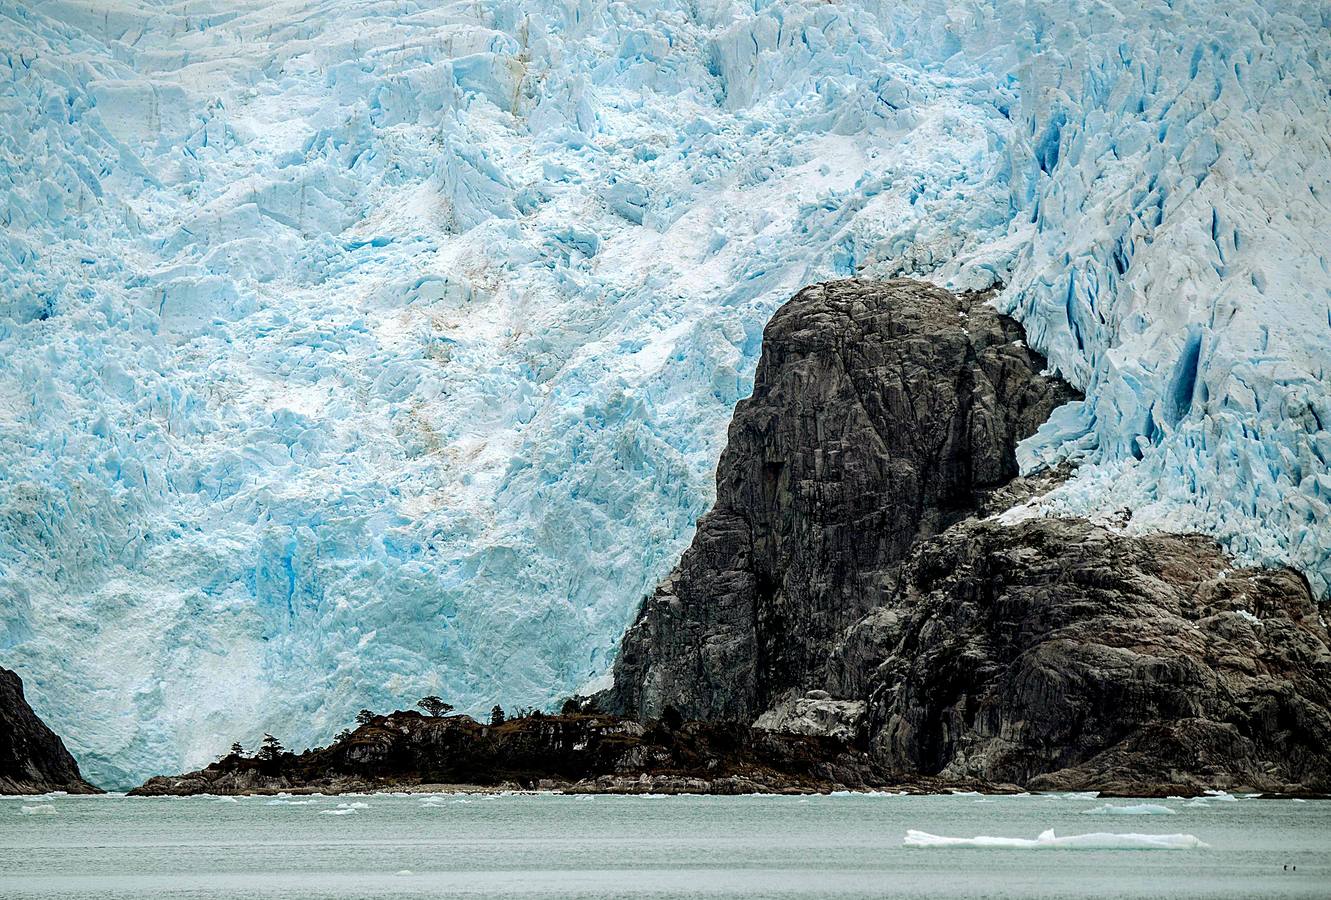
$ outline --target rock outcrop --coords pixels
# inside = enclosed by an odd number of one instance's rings
[[[51,791],[65,791],[71,793],[101,793],[83,779],[75,760],[61,741],[32,710],[24,696],[22,681],[16,673],[0,667],[0,794],[36,794]]]
[[[883,785],[867,752],[830,737],[779,734],[732,723],[657,722],[647,726],[633,720],[597,714],[532,716],[494,725],[481,724],[466,716],[432,718],[402,711],[374,718],[326,748],[260,759],[230,755],[202,770],[178,776],[157,776],[130,793],[137,795],[224,794],[432,789],[462,785],[508,789],[555,788],[577,792],[624,793],[655,792],[724,793],[776,792],[803,793]],[[916,789],[938,789],[925,780]]]
[[[766,328],[752,396],[737,406],[718,468],[716,500],[674,573],[648,598],[624,639],[614,673],[614,688],[598,701],[609,710],[651,718],[672,705],[687,717],[751,721],[788,692],[822,688],[831,647],[845,629],[884,602],[894,582],[896,567],[918,541],[968,516],[985,495],[1016,476],[1015,443],[1033,433],[1055,408],[1076,395],[1064,382],[1041,375],[1046,361],[1024,345],[1021,327],[983,303],[985,296],[960,296],[917,281],[837,281],[804,289],[779,310]]]
[[[650,720],[672,707],[691,717],[749,722],[774,730],[864,740],[885,777],[1011,783],[1037,788],[1196,793],[1206,787],[1288,792],[1331,792],[1331,643],[1307,582],[1291,570],[1237,569],[1213,541],[1196,536],[1130,535],[1078,520],[999,515],[1060,476],[1017,479],[1013,448],[1074,392],[1041,373],[1045,361],[1023,346],[1021,329],[980,302],[915,282],[839,282],[805,289],[778,312],[767,329],[753,397],[738,406],[718,471],[718,497],[675,571],[646,602],[625,637],[611,689],[595,699],[604,708]]]
[[[1035,519],[1019,523],[967,522],[923,544],[903,571],[900,586],[888,605],[893,617],[869,617],[847,635],[839,665],[866,671],[873,756],[888,771],[1022,784],[1034,789],[1090,789],[1129,794],[1193,793],[1206,788],[1276,792],[1331,792],[1331,640],[1306,581],[1293,571],[1234,567],[1214,542],[1196,535],[1124,536],[1076,519]],[[890,647],[880,659],[846,654],[847,647]]]

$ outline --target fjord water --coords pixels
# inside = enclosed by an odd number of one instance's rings
[[[0,896],[7,898],[158,897],[411,897],[415,896],[658,897],[692,896],[793,897],[1326,897],[1331,886],[1331,801],[1262,800],[1152,801],[1146,814],[1105,814],[1103,808],[1142,805],[1080,796],[979,797],[975,796],[653,797],[530,795],[379,795],[362,797],[144,798],[108,797],[0,800]],[[1186,850],[1036,850],[902,847],[908,828],[954,836],[1034,837],[1050,827],[1060,835],[1098,832],[1196,835],[1210,847]]]

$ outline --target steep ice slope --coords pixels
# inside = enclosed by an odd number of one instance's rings
[[[1087,403],[1067,408],[1027,450],[1027,466],[1069,455],[1095,463],[1047,505],[1077,514],[1129,507],[1135,529],[1199,530],[1217,535],[1247,561],[1294,563],[1325,597],[1331,583],[1331,354],[1331,8],[1324,3],[1082,3],[1066,14],[1054,3],[1028,5],[1020,27],[995,29],[1005,4],[984,4],[951,18],[939,41],[938,20],[922,17],[900,38],[903,45],[958,72],[1006,71],[1020,82],[1021,113],[1013,140],[1013,237],[1024,244],[999,305],[1026,324],[1032,344],[1046,350],[1057,369],[1088,393]]]
[[[917,273],[962,287],[1009,282],[1002,299],[1058,369],[1091,393],[1027,448],[1030,463],[1073,452],[1097,464],[1055,501],[1088,513],[1133,505],[1137,525],[1205,528],[1255,558],[1293,559],[1325,589],[1331,409],[1319,380],[1331,346],[1325,12],[1320,4],[1118,3],[880,3],[320,2],[0,2],[0,635],[0,663],[20,669],[32,695],[99,784],[195,765],[236,737],[274,729],[292,744],[327,737],[363,703],[388,707],[436,691],[469,708],[547,701],[601,672],[639,597],[670,567],[711,498],[714,463],[733,403],[748,392],[764,321],[801,284],[838,275]]]

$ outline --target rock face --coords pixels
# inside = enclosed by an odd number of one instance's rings
[[[886,770],[1017,783],[1039,789],[1091,789],[1140,794],[1216,788],[1268,791],[1331,791],[1331,640],[1306,582],[1292,570],[1234,569],[1214,541],[1197,536],[1122,536],[1079,520],[1036,519],[1009,526],[994,522],[967,522],[923,544],[903,571],[900,587],[888,606],[893,617],[869,617],[850,633],[844,646],[891,647],[876,666],[872,656],[860,656],[853,666],[867,672],[873,756]]]
[[[1197,536],[1130,535],[1076,520],[997,515],[1047,485],[1051,477],[1015,481],[1014,445],[1074,393],[1040,373],[1045,363],[1022,345],[1019,327],[971,299],[907,281],[883,283],[842,282],[808,288],[783,307],[768,327],[752,399],[739,404],[719,467],[717,507],[700,521],[693,544],[626,633],[611,689],[596,699],[602,707],[651,720],[671,705],[690,717],[739,720],[779,731],[863,740],[885,776],[1144,793],[1228,789],[1331,792],[1331,643],[1307,582],[1291,570],[1235,569],[1214,542]]]
[[[918,541],[966,517],[986,493],[1016,476],[1014,447],[1075,393],[1060,381],[1040,375],[1046,361],[1023,345],[1021,327],[972,296],[958,296],[918,281],[838,281],[805,289],[780,309],[766,328],[753,394],[737,406],[718,468],[716,506],[699,522],[696,537],[673,574],[648,598],[624,640],[614,672],[614,688],[598,702],[613,711],[653,718],[672,705],[687,717],[751,721],[786,693],[823,687],[824,668],[835,639],[888,596],[898,564]]]
[[[72,793],[100,793],[98,789],[83,780],[76,762],[63,743],[35,714],[24,698],[22,682],[16,673],[0,667],[0,794],[34,794],[57,790]]]

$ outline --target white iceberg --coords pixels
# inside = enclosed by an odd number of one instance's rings
[[[1049,828],[1034,839],[1001,837],[984,835],[968,838],[940,836],[917,830],[908,830],[903,842],[903,847],[920,848],[950,848],[1107,850],[1120,849],[1174,850],[1197,849],[1208,849],[1210,846],[1191,834],[1171,834],[1159,835],[1132,833],[1121,834],[1101,832],[1059,837]]]
[[[22,806],[20,810],[20,815],[54,815],[58,813],[54,806],[46,804],[35,806]]]
[[[1178,811],[1159,804],[1137,804],[1118,806],[1110,804],[1105,804],[1082,812],[1086,815],[1175,815]]]

